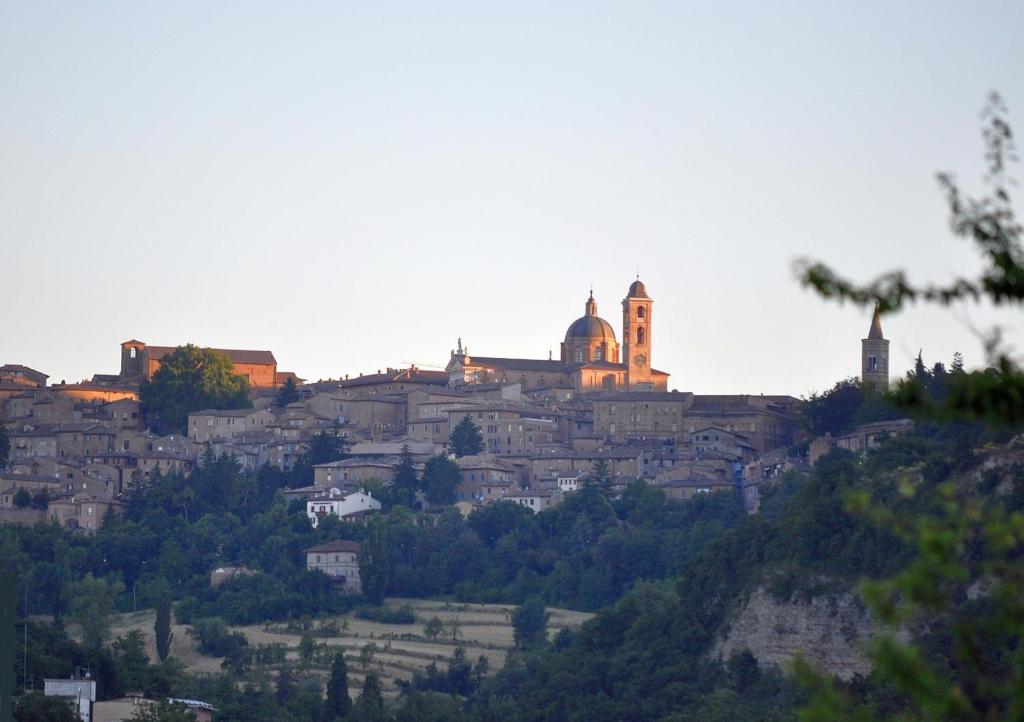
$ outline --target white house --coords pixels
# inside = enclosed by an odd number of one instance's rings
[[[381,503],[369,494],[362,491],[346,494],[336,487],[332,487],[323,494],[314,496],[307,501],[307,514],[314,528],[318,527],[319,519],[328,515],[333,515],[343,519],[349,516],[370,511],[380,511]]]
[[[517,503],[529,509],[535,513],[548,509],[557,504],[551,491],[541,490],[526,490],[506,495],[505,500]]]
[[[581,472],[574,472],[570,474],[562,475],[557,476],[557,487],[559,491],[563,493],[570,492],[574,492],[578,490],[582,484],[582,481],[585,475]]]

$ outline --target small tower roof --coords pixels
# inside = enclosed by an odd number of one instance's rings
[[[868,340],[884,340],[880,319],[880,312],[879,305],[876,303],[871,324],[868,335]]]
[[[634,298],[649,298],[644,283],[637,278],[630,286],[628,292],[627,297]]]

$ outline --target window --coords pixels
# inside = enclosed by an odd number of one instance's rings
[[[595,357],[597,361],[604,361],[604,351],[603,347],[596,347],[596,353]]]
[[[878,360],[876,356],[868,356],[868,371],[878,371]]]
[[[133,347],[130,350],[130,358],[134,360],[137,356],[137,349]]]
[[[636,314],[638,319],[642,319],[645,318],[646,312],[645,307],[641,306],[637,308],[637,314]]]
[[[638,328],[636,336],[637,338],[637,345],[641,346],[645,344],[645,328]]]
[[[582,349],[577,349],[575,352],[575,363],[583,363],[584,359],[584,353]]]

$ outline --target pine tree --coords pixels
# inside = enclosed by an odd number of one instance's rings
[[[413,508],[415,503],[415,495],[419,485],[415,467],[408,445],[403,445],[400,460],[395,467],[392,485],[392,496],[393,504]]]
[[[479,454],[484,450],[484,441],[480,430],[469,416],[465,416],[450,433],[450,448],[456,457]]]
[[[297,384],[294,377],[289,376],[282,385],[278,392],[277,401],[276,399],[277,406],[284,407],[293,402],[301,400],[302,396],[302,392],[298,388]]]

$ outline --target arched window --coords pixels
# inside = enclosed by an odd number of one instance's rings
[[[868,356],[868,371],[878,371],[878,362],[877,357],[873,356]]]
[[[130,350],[130,357],[131,359],[135,359],[137,355],[137,350],[134,346]]]
[[[604,351],[603,347],[598,346],[595,350],[595,357],[597,361],[604,361]]]
[[[641,319],[645,318],[646,312],[645,307],[641,306],[637,308],[637,319]]]
[[[641,346],[645,344],[645,328],[637,328],[637,345]]]

